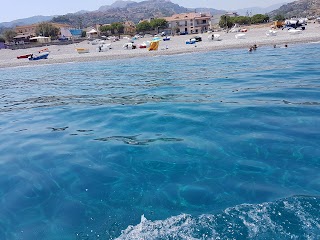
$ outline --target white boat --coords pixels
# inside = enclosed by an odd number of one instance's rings
[[[246,34],[242,33],[238,34],[236,34],[235,37],[237,39],[245,39]]]
[[[111,44],[102,44],[98,46],[97,51],[100,52],[105,52],[111,49],[112,49]]]
[[[96,39],[92,41],[91,42],[92,45],[104,44],[106,42],[104,40]]]
[[[146,41],[144,42],[141,44],[140,44],[139,48],[149,48],[150,46],[151,41],[150,43],[150,41]]]
[[[289,34],[294,35],[301,34],[302,32],[302,30],[298,29],[290,29],[288,30]]]
[[[127,50],[136,49],[136,45],[132,43],[125,43],[123,46],[124,49],[129,49]]]
[[[266,35],[269,36],[277,36],[277,31],[273,30],[268,30],[270,31],[266,32]]]
[[[209,40],[216,41],[220,41],[223,39],[219,38],[222,36],[219,34],[210,34],[208,37]]]
[[[76,48],[76,51],[80,54],[85,53],[89,53],[89,49],[87,48]]]

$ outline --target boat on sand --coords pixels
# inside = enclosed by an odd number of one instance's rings
[[[28,58],[34,54],[27,54],[23,55],[17,56],[17,59],[21,59]]]
[[[242,33],[238,34],[236,34],[235,37],[237,39],[245,39],[246,34]]]
[[[87,48],[76,48],[76,51],[80,54],[85,53],[89,53],[89,49]]]
[[[29,60],[36,60],[47,59],[47,58],[49,54],[49,52],[42,52],[42,53],[38,55],[34,55],[32,54],[29,58]]]

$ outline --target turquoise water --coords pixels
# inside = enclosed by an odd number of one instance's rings
[[[0,69],[0,204],[0,239],[42,240],[99,239],[318,239],[320,231],[320,44],[292,45],[287,49],[263,47],[252,53],[242,49],[149,58]]]

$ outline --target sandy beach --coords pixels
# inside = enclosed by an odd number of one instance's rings
[[[202,41],[195,44],[186,44],[185,41],[197,35],[194,35],[172,36],[170,41],[161,41],[157,51],[149,51],[146,49],[138,49],[128,50],[123,48],[123,45],[129,41],[125,39],[115,42],[106,41],[112,43],[112,49],[105,52],[98,52],[96,48],[99,46],[90,44],[90,42],[86,40],[78,44],[62,45],[54,45],[48,46],[50,53],[48,59],[33,61],[26,59],[17,59],[17,56],[32,53],[36,53],[42,48],[34,48],[14,50],[6,49],[0,50],[0,68],[23,66],[28,66],[44,64],[51,64],[71,62],[78,62],[95,61],[149,56],[168,55],[186,53],[210,51],[237,48],[242,48],[247,52],[249,47],[255,44],[259,46],[268,46],[273,47],[273,45],[282,46],[287,43],[290,48],[290,44],[316,42],[320,41],[320,24],[316,23],[312,23],[307,26],[306,30],[299,34],[290,34],[287,29],[283,30],[279,29],[276,36],[267,36],[266,32],[270,30],[270,27],[247,27],[247,31],[244,39],[236,39],[235,35],[239,33],[214,32],[220,35],[221,41],[213,41],[208,38],[208,33],[198,35],[202,37]],[[138,46],[145,41],[151,41],[153,37],[145,37],[135,41],[135,44]],[[76,48],[89,48],[91,52],[87,53],[79,54],[75,49]]]

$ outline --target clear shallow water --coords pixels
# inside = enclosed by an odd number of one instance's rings
[[[314,239],[320,235],[320,137],[320,67],[319,44],[290,46],[286,49],[261,48],[251,54],[243,50],[232,50],[207,53],[112,61],[53,65],[25,68],[0,69],[0,96],[0,239],[114,239],[266,239]]]

